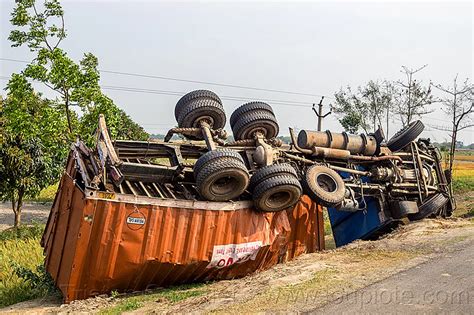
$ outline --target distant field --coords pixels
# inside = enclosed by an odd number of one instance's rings
[[[466,192],[474,190],[474,155],[469,154],[473,151],[464,151],[460,154],[456,154],[455,159],[453,171],[453,187],[455,192],[459,193]]]
[[[474,155],[456,155],[456,160],[461,161],[469,161],[474,162]]]

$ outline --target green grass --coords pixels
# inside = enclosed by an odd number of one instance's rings
[[[453,191],[456,193],[461,193],[470,191],[474,190],[474,176],[455,176],[453,179]]]
[[[107,315],[121,314],[121,313],[138,309],[142,307],[147,302],[155,301],[160,302],[166,302],[175,303],[194,296],[198,296],[203,294],[206,292],[203,288],[204,284],[190,284],[186,285],[177,286],[164,289],[154,290],[144,294],[120,298],[118,297],[116,292],[112,292],[112,295],[117,297],[118,304],[101,311],[100,314]]]
[[[13,228],[0,232],[0,308],[23,301],[46,296],[56,292],[50,277],[45,271],[43,267],[43,261],[44,259],[40,242],[41,236],[45,226],[37,224],[32,226],[22,226],[19,228]]]

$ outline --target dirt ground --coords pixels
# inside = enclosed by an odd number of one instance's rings
[[[465,242],[472,242],[474,238],[474,224],[462,219],[452,220],[427,220],[403,227],[381,240],[370,242],[358,241],[340,249],[305,255],[289,263],[277,266],[267,271],[237,280],[219,282],[209,285],[208,293],[202,296],[188,299],[174,305],[152,302],[137,310],[136,313],[179,313],[194,310],[201,312],[235,313],[264,312],[303,312],[313,310],[343,296],[396,273],[418,265],[443,253],[454,250]]]
[[[46,223],[51,207],[51,203],[27,203],[23,205],[22,216],[22,222],[26,224],[37,223]],[[0,202],[0,231],[4,230],[14,225],[14,215],[10,203]]]
[[[174,303],[161,300],[145,302],[135,313],[186,313],[190,311],[201,313],[215,312],[222,313],[283,312],[287,311],[298,312],[313,310],[350,293],[386,278],[401,271],[408,269],[457,249],[474,240],[474,223],[467,219],[454,218],[445,220],[431,219],[409,224],[402,227],[378,241],[358,241],[339,249],[304,255],[288,263],[279,265],[269,270],[239,279],[212,283],[204,285],[205,294]],[[23,302],[0,310],[0,313],[28,313],[32,314],[51,313],[95,313],[106,309],[125,301],[129,297],[121,295],[115,298],[104,296],[74,302],[68,305],[62,305],[56,300],[46,299]]]

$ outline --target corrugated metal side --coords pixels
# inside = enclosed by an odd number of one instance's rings
[[[219,210],[189,209],[129,203],[98,199],[86,198],[82,190],[77,187],[71,177],[66,174],[62,179],[60,191],[53,206],[51,218],[48,222],[43,239],[46,257],[46,267],[63,293],[65,302],[115,290],[141,290],[154,286],[162,286],[190,282],[240,277],[258,270],[262,270],[306,252],[313,252],[324,248],[324,240],[322,210],[305,195],[293,209],[276,213],[259,213],[249,208],[233,210]],[[261,241],[262,245],[255,258],[222,268],[208,268],[215,245],[240,244]],[[129,216],[144,219],[144,225],[126,223]]]

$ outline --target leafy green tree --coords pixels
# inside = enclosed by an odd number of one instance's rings
[[[0,181],[0,199],[4,201],[11,201],[15,218],[14,225],[19,226],[21,222],[21,213],[24,198],[36,196],[40,190],[58,181],[60,176],[65,157],[68,151],[67,120],[64,113],[55,109],[49,102],[42,99],[33,89],[31,85],[23,75],[14,74],[7,86],[7,97],[2,103],[0,114],[1,127],[0,132]]]
[[[93,145],[92,134],[96,131],[99,114],[105,114],[113,137],[125,139],[146,139],[148,136],[144,130],[114,104],[112,100],[103,94],[99,85],[100,75],[98,69],[98,60],[93,54],[87,53],[77,64],[58,46],[66,37],[64,25],[64,12],[58,0],[45,0],[42,6],[37,4],[35,0],[17,0],[10,20],[15,29],[10,32],[9,39],[14,47],[26,46],[37,55],[20,74],[13,75],[7,87],[7,98],[0,103],[0,200],[11,200],[15,218],[15,226],[20,225],[22,204],[25,197],[34,197],[43,188],[58,181],[69,146],[69,142],[74,139],[74,132],[81,132],[89,145]],[[53,100],[44,99],[34,91],[27,79],[32,79],[42,83],[60,96]],[[77,106],[83,112],[80,120],[71,106]]]
[[[5,121],[4,117],[3,112],[4,101],[2,96],[0,94],[0,147],[4,142],[4,134],[3,136],[4,124]],[[2,166],[0,162],[0,164],[0,169]],[[1,155],[0,158],[1,160]]]
[[[95,106],[91,108],[88,112],[81,117],[80,133],[82,139],[88,146],[93,147],[95,140],[94,133],[97,128],[99,114],[104,114],[109,132],[110,136],[114,139],[123,139],[146,140],[150,137],[144,130],[143,128],[136,123],[122,110],[113,104],[112,100],[105,95],[101,95],[100,97],[95,98]]]
[[[137,136],[137,140],[147,137],[144,130],[127,116],[124,111],[117,108],[113,101],[102,93],[99,83],[100,77],[98,69],[98,60],[92,53],[86,53],[78,64],[68,57],[67,53],[59,48],[60,43],[66,38],[64,19],[64,11],[58,0],[45,0],[41,7],[33,0],[17,0],[15,9],[11,15],[11,24],[17,28],[12,30],[9,37],[13,47],[28,46],[31,51],[36,53],[36,58],[24,69],[23,74],[27,77],[40,82],[60,95],[56,102],[65,113],[68,121],[69,133],[81,131],[84,138],[90,138],[90,134],[84,134],[84,132],[92,132],[96,129],[91,127],[92,119],[97,126],[98,114],[104,114],[111,129],[116,130],[116,136],[127,138]],[[75,127],[74,114],[71,110],[71,106],[77,106],[82,110],[84,119],[81,120],[82,127]]]
[[[345,131],[354,134],[356,134],[362,124],[362,118],[360,114],[356,112],[352,111],[348,111],[343,117],[339,119],[340,124],[341,124]]]
[[[375,131],[380,126],[381,128],[385,115],[390,108],[392,103],[392,95],[390,82],[380,82],[370,81],[363,87],[358,87],[357,91],[353,92],[351,88],[341,89],[335,93],[336,102],[332,109],[335,114],[339,117],[339,121],[346,131],[352,133],[356,133],[361,129],[367,133],[371,130]],[[387,123],[389,118],[387,114]],[[387,127],[388,130],[388,122]]]

